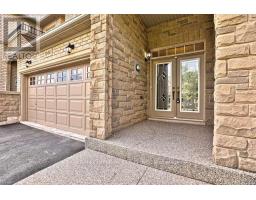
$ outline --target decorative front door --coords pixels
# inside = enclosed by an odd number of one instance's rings
[[[203,118],[204,93],[203,68],[203,56],[202,55],[198,56],[182,57],[175,59],[168,59],[156,60],[152,62],[152,74],[151,81],[152,79],[151,90],[151,106],[150,113],[151,117],[167,119],[175,118],[186,119],[193,119],[202,120]]]

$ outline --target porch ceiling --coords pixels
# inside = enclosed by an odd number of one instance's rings
[[[174,20],[181,17],[187,16],[190,14],[139,14],[139,15],[147,28],[158,24],[162,22],[173,20]]]

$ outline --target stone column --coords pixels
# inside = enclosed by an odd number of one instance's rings
[[[214,96],[215,102],[214,146],[213,153],[216,164],[233,168],[237,168],[248,171],[256,172],[256,15],[215,15],[215,21],[216,39],[215,43],[216,49],[215,76],[215,92]]]
[[[111,51],[110,43],[111,43],[110,37],[111,31],[111,16],[107,15],[91,14],[91,49],[90,62],[92,77],[91,89],[90,102],[90,127],[91,131],[90,133],[90,137],[95,137],[100,139],[104,139],[108,137],[111,133],[111,96],[112,92],[111,83],[111,61],[110,57]]]

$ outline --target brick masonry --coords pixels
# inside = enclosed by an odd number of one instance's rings
[[[14,119],[18,120],[18,119],[20,115],[20,94],[16,92],[6,92],[0,91],[0,124],[3,122],[7,122]]]
[[[249,171],[256,172],[256,97],[256,52],[256,15],[215,15],[216,44],[215,83],[215,115],[214,138],[214,149],[213,151],[214,159],[217,164],[233,168],[237,168]]]
[[[206,63],[205,70],[206,74],[205,93],[205,105],[206,113],[205,119],[206,123],[211,125],[213,124],[214,106],[214,100],[213,96],[214,90],[214,70],[215,52],[214,47],[215,41],[214,28],[213,15],[187,15],[189,16],[182,17],[175,20],[169,20],[171,21],[161,23],[155,26],[151,27],[147,29],[148,43],[148,48],[151,49],[169,46],[187,43],[202,40],[206,41]]]

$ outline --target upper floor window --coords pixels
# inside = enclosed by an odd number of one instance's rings
[[[49,73],[51,74],[47,74],[47,82],[46,80],[47,84],[55,83],[55,74],[53,73]]]
[[[83,69],[81,68],[77,69],[72,69],[71,71],[71,75],[70,80],[82,80],[83,78]]]
[[[58,72],[57,75],[57,82],[62,82],[67,81],[67,71],[61,71],[63,72]]]
[[[36,81],[36,78],[34,77],[30,77],[30,85],[35,85]]]
[[[87,68],[84,69],[86,69],[85,73],[85,77],[86,79],[90,79],[91,74],[90,76],[91,72],[90,74],[90,66],[89,65],[85,67]]]
[[[43,75],[39,75],[41,76],[37,76],[37,83],[38,85],[42,85],[45,84],[45,76]]]

